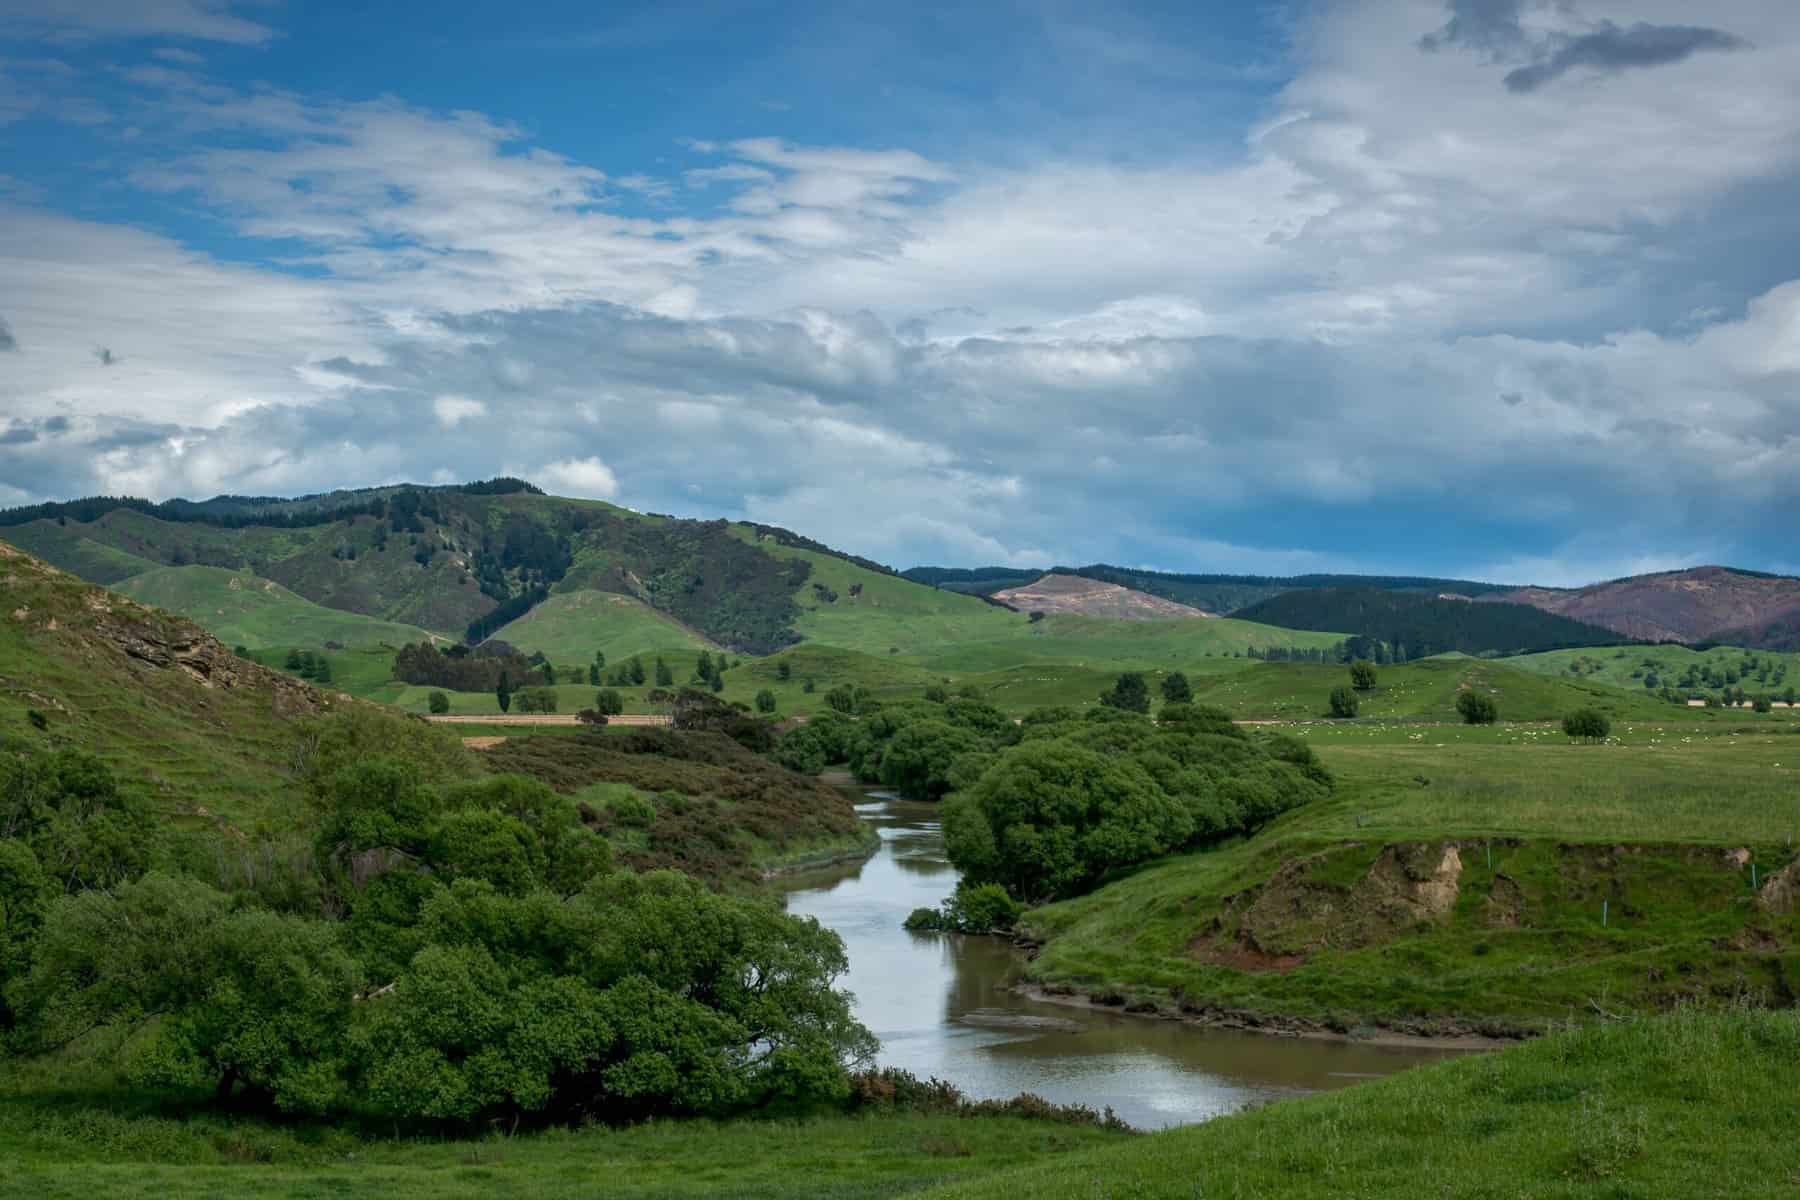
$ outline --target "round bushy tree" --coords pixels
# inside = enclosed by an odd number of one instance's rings
[[[1178,671],[1172,673],[1163,680],[1161,690],[1164,701],[1173,704],[1183,704],[1191,702],[1193,695],[1191,684],[1184,673]]]
[[[1594,709],[1589,708],[1574,711],[1563,718],[1562,727],[1565,735],[1573,739],[1583,739],[1593,741],[1604,740],[1610,733],[1610,722],[1607,717]]]
[[[1359,700],[1354,690],[1346,685],[1333,688],[1329,695],[1329,710],[1332,717],[1346,719],[1357,716],[1359,709]]]
[[[1366,660],[1358,659],[1350,664],[1349,668],[1352,687],[1358,691],[1370,691],[1375,688],[1377,680],[1376,672],[1374,666]]]
[[[1456,708],[1466,725],[1491,724],[1497,722],[1498,710],[1497,705],[1492,696],[1472,688],[1465,688],[1457,695]]]

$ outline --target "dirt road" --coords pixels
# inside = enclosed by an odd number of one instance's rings
[[[425,718],[430,721],[449,724],[471,724],[501,726],[565,726],[578,724],[577,718],[572,714],[494,714],[490,715],[432,715]],[[622,714],[608,717],[608,725],[657,726],[671,724],[671,718],[663,715],[635,714]]]

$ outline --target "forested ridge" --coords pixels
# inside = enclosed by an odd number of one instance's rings
[[[1370,588],[1323,588],[1288,592],[1239,611],[1237,617],[1295,629],[1350,632],[1355,636],[1349,648],[1352,655],[1390,661],[1404,661],[1448,652],[1509,654],[1572,647],[1626,644],[1631,640],[1619,634],[1521,604],[1484,603]]]

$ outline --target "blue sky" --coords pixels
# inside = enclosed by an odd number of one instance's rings
[[[316,4],[195,0],[0,0],[0,505],[83,494],[286,494],[399,480],[446,481],[506,472],[646,510],[769,520],[897,565],[1111,561],[1182,571],[1413,571],[1562,584],[1705,561],[1800,572],[1791,517],[1800,501],[1800,10],[1784,0],[1397,0],[1216,5]]]

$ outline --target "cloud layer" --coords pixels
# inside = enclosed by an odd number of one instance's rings
[[[1677,3],[1403,2],[1332,7],[1293,30],[1289,78],[1233,156],[944,158],[893,145],[822,145],[771,137],[691,140],[654,176],[567,157],[499,116],[228,85],[169,55],[131,79],[108,118],[142,131],[117,145],[122,177],[140,195],[202,213],[249,256],[202,253],[179,237],[17,202],[0,213],[1,350],[0,503],[98,491],[163,495],[285,491],[518,472],[551,489],[662,511],[768,519],[887,561],[1020,562],[1099,559],[1198,570],[1398,569],[1568,582],[1703,558],[1798,569],[1788,532],[1800,485],[1800,15],[1778,2],[1716,5],[1703,29]],[[223,6],[169,5],[167,12],[231,17]]]

